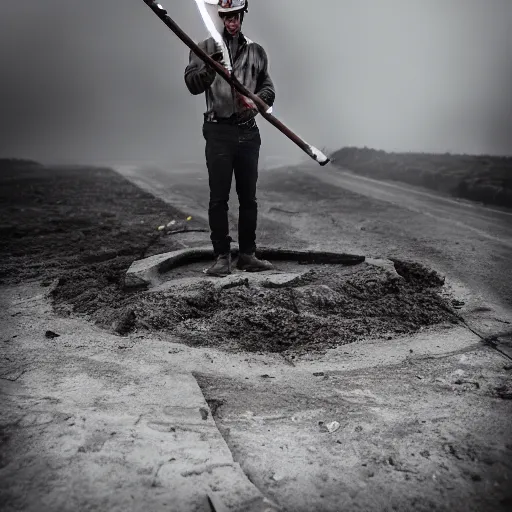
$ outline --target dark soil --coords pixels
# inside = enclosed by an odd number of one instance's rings
[[[455,314],[437,292],[443,280],[427,269],[421,273],[419,264],[401,262],[400,269],[406,279],[400,279],[382,269],[365,264],[349,267],[334,265],[314,265],[303,281],[298,284],[282,288],[267,288],[243,285],[217,291],[210,282],[202,281],[185,292],[164,291],[144,294],[133,305],[136,320],[134,326],[175,333],[189,344],[200,346],[213,346],[257,352],[286,352],[301,353],[321,350],[367,338],[388,337],[415,332],[424,327],[447,321],[457,322]]]
[[[305,279],[293,286],[273,289],[245,285],[217,291],[212,284],[204,281],[186,292],[127,292],[123,290],[123,275],[134,260],[179,248],[169,232],[156,229],[172,220],[177,220],[173,230],[206,228],[194,220],[185,221],[187,215],[142,191],[111,170],[103,168],[47,168],[36,163],[4,162],[0,166],[0,231],[2,238],[0,249],[0,282],[7,284],[34,278],[46,286],[58,313],[81,315],[103,327],[121,334],[133,332],[158,331],[177,335],[187,344],[260,352],[305,352],[320,350],[370,337],[391,337],[414,332],[423,327],[447,321],[457,321],[455,314],[438,293],[444,281],[437,274],[413,262],[395,262],[395,266],[402,279],[380,268],[364,264],[346,267],[339,265],[311,265]]]
[[[0,283],[13,284],[29,280],[40,280],[43,286],[53,285],[50,290],[58,311],[85,314],[105,325],[106,312],[110,312],[114,323],[125,310],[125,303],[131,301],[122,291],[121,287],[125,272],[135,259],[177,249],[169,233],[156,229],[172,220],[177,220],[175,228],[185,225],[193,228],[199,225],[196,221],[185,222],[186,215],[138,188],[110,169],[83,167],[45,167],[34,162],[0,160]]]
[[[332,154],[334,165],[345,167],[358,173],[378,179],[399,181],[420,186],[456,197],[467,199],[490,205],[512,208],[512,157],[505,157],[482,155],[475,156],[471,155],[416,153],[393,153],[367,148],[344,147]]]

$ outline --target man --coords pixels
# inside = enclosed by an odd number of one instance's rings
[[[253,272],[273,269],[272,263],[256,258],[256,246],[257,208],[256,192],[259,154],[261,143],[260,134],[255,118],[259,111],[250,99],[241,95],[212,69],[191,52],[184,76],[189,92],[194,95],[205,93],[207,109],[204,115],[203,134],[206,141],[205,154],[209,178],[210,196],[208,214],[215,262],[205,273],[222,277],[231,273],[231,252],[228,217],[228,203],[234,173],[239,204],[238,238],[239,246],[238,269]],[[247,89],[257,95],[270,107],[275,101],[275,90],[268,71],[268,60],[264,49],[244,36],[241,31],[244,15],[247,11],[248,0],[220,0],[218,10],[224,25],[223,37],[228,49],[233,74]],[[198,44],[200,48],[222,64],[222,51],[212,37]]]

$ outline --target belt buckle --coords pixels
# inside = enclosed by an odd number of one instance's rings
[[[255,126],[256,123],[254,118],[252,118],[244,122],[239,124],[239,126],[250,128],[254,126]]]

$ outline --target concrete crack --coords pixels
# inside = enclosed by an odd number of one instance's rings
[[[503,333],[492,335],[484,336],[472,328],[461,315],[454,313],[461,323],[470,331],[478,337],[485,345],[490,347],[508,359],[512,361],[512,358],[509,354],[499,348],[498,344],[499,340],[498,341],[499,336],[509,335],[511,333]]]
[[[218,463],[216,464],[211,464],[201,467],[200,468],[182,472],[181,476],[185,477],[192,476],[198,476],[206,472],[210,474],[212,470],[223,467],[234,467],[233,463]]]
[[[165,462],[161,462],[158,466],[154,476],[153,479],[151,486],[153,487],[157,487],[158,484],[157,483],[158,474],[160,470],[167,462],[163,461]]]

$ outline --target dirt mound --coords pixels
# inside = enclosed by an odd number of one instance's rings
[[[439,287],[444,285],[445,279],[433,270],[428,269],[422,265],[415,262],[408,261],[406,262],[394,259],[393,262],[397,273],[403,277],[411,284],[421,287]]]
[[[213,346],[255,352],[308,352],[314,350],[322,350],[366,338],[387,337],[414,332],[423,327],[446,321],[458,321],[449,306],[436,292],[442,281],[440,277],[416,264],[400,262],[401,272],[413,277],[402,279],[383,269],[366,264],[350,267],[316,264],[298,284],[277,288],[264,288],[247,284],[225,289],[215,288],[210,282],[200,281],[187,291],[164,291],[141,294],[131,305],[135,318],[133,328],[167,332],[177,335],[187,343],[196,346]],[[416,277],[421,274],[432,277],[423,281]]]

